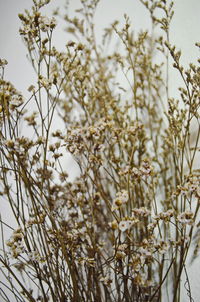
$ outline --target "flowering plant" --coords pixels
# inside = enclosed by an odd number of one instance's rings
[[[49,0],[33,0],[33,9],[19,15],[22,25],[20,32],[28,51],[31,63],[37,75],[37,82],[29,87],[30,98],[26,100],[18,90],[3,77],[7,62],[4,58],[0,60],[1,69],[0,92],[1,153],[0,157],[1,201],[9,204],[16,222],[16,228],[11,227],[5,217],[1,217],[2,242],[0,260],[2,273],[6,279],[0,294],[4,301],[9,301],[7,290],[16,301],[70,302],[87,301],[95,302],[150,301],[181,301],[181,278],[185,275],[185,289],[192,302],[190,284],[187,272],[187,260],[191,250],[194,259],[198,254],[200,233],[197,221],[200,201],[200,174],[195,164],[199,147],[199,93],[200,73],[197,65],[191,64],[186,71],[180,63],[181,53],[169,41],[169,30],[173,12],[173,2],[169,0],[140,0],[148,10],[154,28],[161,28],[161,37],[142,30],[137,36],[133,33],[128,15],[122,28],[115,22],[105,30],[102,47],[96,43],[93,19],[99,0],[81,0],[82,6],[78,11],[79,17],[64,16],[67,26],[68,34],[73,36],[73,40],[68,40],[63,53],[51,44],[56,25],[56,16],[49,18],[42,15],[42,10]],[[163,62],[169,69],[169,56],[183,81],[178,101],[169,96],[168,76],[163,69]],[[111,41],[114,35],[122,47],[108,53],[101,49]],[[155,50],[162,54],[162,63],[155,62]],[[21,129],[21,125],[29,125],[29,138]],[[12,236],[6,241],[7,230],[12,230]],[[198,131],[191,133],[193,123]],[[79,171],[74,177],[73,168]],[[69,155],[72,163],[67,165]],[[119,82],[123,76],[126,81]],[[62,122],[57,128],[58,121]]]

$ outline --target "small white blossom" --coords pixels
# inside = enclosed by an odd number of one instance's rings
[[[112,211],[116,210],[122,205],[126,203],[127,203],[128,199],[129,199],[128,192],[125,190],[123,190],[119,192],[116,195],[116,197],[114,201],[113,202],[112,208],[111,209]]]
[[[40,28],[43,32],[47,32],[50,28],[53,29],[57,24],[56,19],[54,17],[52,18],[51,19],[45,16],[40,16],[39,20],[38,24],[39,22],[39,26]]]
[[[121,222],[120,220],[119,226],[119,230],[123,232],[124,232],[130,229],[133,223],[132,221],[128,220],[122,220]]]
[[[177,216],[177,219],[181,224],[186,225],[192,225],[194,221],[194,215],[192,211],[188,210],[184,212],[183,212]]]
[[[0,59],[0,67],[5,67],[8,63],[6,59]]]
[[[49,89],[51,88],[52,82],[48,79],[41,76],[39,80],[39,82],[44,88]]]
[[[133,216],[140,216],[145,217],[149,215],[150,215],[151,212],[146,208],[144,207],[140,207],[142,208],[135,208],[132,210]]]

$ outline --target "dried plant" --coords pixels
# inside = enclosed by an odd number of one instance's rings
[[[169,0],[140,0],[150,13],[154,32],[142,31],[137,34],[133,32],[128,16],[125,16],[123,27],[116,21],[105,31],[101,48],[96,42],[93,17],[99,0],[81,0],[81,9],[77,11],[77,17],[64,16],[70,40],[66,41],[65,51],[61,52],[53,44],[52,39],[56,25],[57,11],[51,19],[42,14],[43,8],[50,0],[33,0],[33,9],[19,15],[21,23],[20,33],[27,48],[30,61],[37,75],[37,82],[29,87],[30,98],[26,100],[4,76],[6,61],[1,59],[0,97],[1,151],[0,156],[1,202],[10,206],[17,228],[13,227],[5,217],[1,217],[1,271],[6,281],[1,281],[1,301],[85,302],[160,301],[181,302],[181,288],[185,288],[189,301],[193,301],[187,271],[187,259],[191,254],[193,259],[198,256],[200,232],[198,218],[200,195],[200,171],[195,164],[199,147],[200,124],[199,107],[200,68],[192,63],[186,70],[181,64],[181,52],[170,42],[169,33],[170,24],[173,14],[173,2]],[[170,59],[183,83],[178,99],[170,98],[168,80]],[[12,231],[11,237],[6,241],[7,231]],[[159,61],[155,59],[156,52],[160,52]],[[73,164],[67,164],[70,153]],[[117,47],[107,47],[113,44],[117,40]],[[79,169],[78,175],[74,176],[74,169]],[[181,280],[184,275],[186,281],[184,285]],[[194,124],[197,130],[192,134]],[[29,128],[29,135],[23,130]]]

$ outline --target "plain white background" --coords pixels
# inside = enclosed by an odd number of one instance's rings
[[[20,91],[26,96],[28,96],[27,88],[31,85],[34,80],[34,73],[26,57],[26,50],[24,45],[18,32],[20,25],[20,21],[18,17],[18,13],[22,13],[26,8],[30,8],[32,3],[31,0],[0,0],[0,58],[5,58],[9,63],[6,68],[5,79],[11,81],[16,87]],[[199,55],[199,49],[194,46],[195,42],[200,42],[200,0],[175,0],[175,14],[173,20],[170,34],[171,42],[175,44],[177,48],[182,50],[182,63],[185,67],[190,62],[196,62]],[[133,28],[137,31],[142,28],[147,30],[150,25],[148,13],[138,0],[101,0],[96,13],[95,22],[97,37],[100,40],[102,29],[110,24],[113,20],[118,19],[122,22],[124,13],[130,16],[131,21],[133,24]],[[199,285],[200,283],[200,262],[198,259],[193,266],[189,269],[189,276],[191,281],[192,291],[192,295],[195,302],[200,301]],[[63,49],[68,37],[63,31],[65,24],[61,21],[56,32],[54,43],[58,49]],[[172,96],[177,97],[177,86],[181,85],[181,81],[179,80],[175,70],[170,73],[170,92]],[[54,7],[63,7],[65,0],[53,0],[46,10],[46,14],[49,15]],[[0,201],[0,209],[2,214],[6,216],[9,221],[12,217],[2,200]],[[81,7],[79,0],[69,0],[72,13],[75,8]],[[182,302],[189,301],[184,290]]]

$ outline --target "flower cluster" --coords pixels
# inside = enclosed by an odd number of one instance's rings
[[[8,63],[6,59],[1,59],[0,57],[0,67],[2,67],[2,68],[6,66]]]
[[[0,96],[1,100],[0,107],[0,118],[1,120],[3,115],[8,117],[11,113],[18,111],[18,107],[20,107],[24,102],[24,98],[22,95],[10,82],[0,79]]]
[[[134,177],[138,178],[142,177],[145,178],[149,176],[150,175],[152,175],[153,171],[153,169],[148,160],[144,160],[139,168],[135,167],[132,168],[131,172],[133,176]]]
[[[177,191],[179,192],[176,192],[182,195],[182,196],[186,196],[187,198],[191,198],[189,197],[194,196],[199,199],[200,197],[200,179],[194,175],[195,176],[189,177],[189,180],[187,181],[182,185],[178,186]]]
[[[18,230],[14,231],[11,237],[7,242],[7,246],[9,247],[12,257],[16,258],[21,255],[24,251],[24,247],[23,240],[24,236],[22,230],[20,229],[16,229]]]
[[[183,225],[192,225],[194,222],[194,213],[192,211],[188,210],[186,211],[181,213],[177,216],[177,220]]]
[[[117,192],[116,197],[113,202],[112,207],[112,211],[119,209],[122,205],[127,203],[129,198],[128,193],[126,190],[121,190],[123,191]]]
[[[34,10],[32,15],[31,16],[28,12],[27,15],[21,14],[19,14],[19,17],[22,22],[23,26],[20,30],[20,34],[26,37],[27,35],[29,38],[29,42],[36,38],[39,36],[40,32],[40,30],[45,33],[54,29],[57,23],[54,17],[50,18],[41,15],[41,14],[38,10]]]

